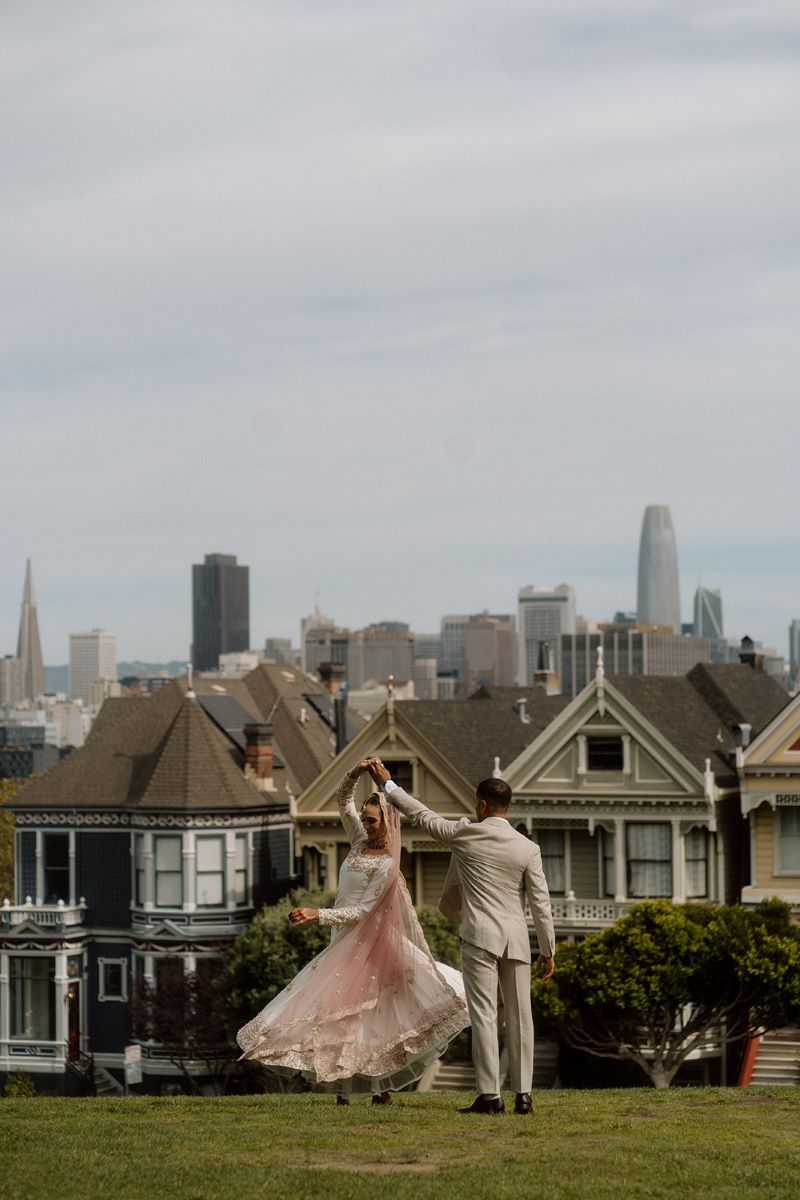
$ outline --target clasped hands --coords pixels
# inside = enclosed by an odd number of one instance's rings
[[[352,780],[356,780],[363,774],[368,772],[377,785],[381,786],[391,779],[391,774],[378,756],[371,758],[366,758],[362,760],[348,772],[348,777]]]

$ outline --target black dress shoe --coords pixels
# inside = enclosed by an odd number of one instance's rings
[[[505,1112],[504,1102],[501,1097],[488,1098],[480,1094],[471,1105],[458,1110],[463,1113],[473,1113],[497,1115]]]
[[[517,1114],[530,1114],[532,1111],[532,1101],[530,1093],[517,1093],[515,1099],[514,1112]]]

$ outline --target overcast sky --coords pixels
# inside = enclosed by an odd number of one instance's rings
[[[46,662],[66,662],[69,631],[101,625],[118,633],[120,659],[186,657],[191,636],[190,564],[212,550],[235,554],[251,568],[251,640],[293,635],[319,592],[322,609],[350,627],[392,617],[432,631],[444,611],[514,611],[519,586],[572,583],[580,612],[592,618],[635,607],[638,536],[645,504],[670,504],[677,534],[685,621],[697,581],[722,590],[727,635],[761,637],[785,653],[788,621],[800,613],[797,406],[800,172],[800,12],[795,0],[404,0],[229,0],[5,1],[0,42],[2,310],[0,654],[14,652],[26,556],[32,556]]]

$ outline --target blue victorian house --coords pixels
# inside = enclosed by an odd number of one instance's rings
[[[132,1041],[128,1006],[138,983],[156,989],[176,971],[202,975],[217,971],[222,954],[260,906],[285,894],[296,882],[291,802],[331,759],[336,749],[334,703],[325,689],[300,672],[264,664],[243,679],[178,680],[151,696],[110,699],[104,705],[85,745],[14,797],[16,896],[0,904],[0,1081],[10,1072],[25,1071],[42,1087],[56,1091],[120,1090],[126,1044]],[[142,1045],[144,1086],[148,1091],[178,1080],[178,1071],[158,1045]]]

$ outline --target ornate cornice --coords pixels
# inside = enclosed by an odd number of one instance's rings
[[[239,828],[248,827],[261,828],[273,825],[283,825],[288,826],[292,824],[288,812],[243,815],[226,813],[190,814],[149,814],[141,812],[80,812],[73,810],[64,812],[51,810],[38,812],[16,811],[16,827],[64,826],[80,828],[138,829],[157,828],[185,829],[202,828]]]

